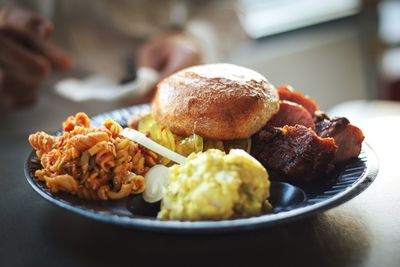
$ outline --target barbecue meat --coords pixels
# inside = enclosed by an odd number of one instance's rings
[[[282,85],[277,88],[280,100],[286,100],[297,103],[298,104],[304,107],[313,116],[315,112],[319,109],[317,103],[311,98],[299,92],[295,91],[294,91],[292,87],[287,85]]]
[[[338,150],[336,154],[334,159],[334,163],[340,163],[356,157],[360,154],[362,143],[364,139],[364,136],[361,130],[357,127],[351,124],[347,118],[341,117],[336,117],[330,118],[325,114],[321,112],[317,112],[314,117],[314,121],[316,125],[316,132],[321,138],[330,137],[335,138],[335,142],[338,147]]]
[[[265,128],[253,136],[253,144],[251,154],[265,166],[268,170],[279,174],[278,179],[289,179],[292,181],[304,181],[313,179],[322,174],[326,174],[334,168],[333,161],[337,148],[333,138],[320,138],[315,132],[310,129],[300,125],[294,126],[286,126],[282,128]]]
[[[337,132],[342,130],[343,129],[350,123],[348,119],[344,117],[333,117],[331,118],[323,112],[319,111],[319,112],[315,113],[314,120],[316,127],[315,131],[319,136],[324,137],[332,137]]]
[[[275,127],[283,127],[286,125],[293,126],[297,124],[302,125],[308,128],[315,129],[315,125],[313,119],[309,112],[302,106],[296,103],[289,101],[284,100],[280,101],[280,105],[278,113],[277,113],[268,121],[267,126],[268,128]]]

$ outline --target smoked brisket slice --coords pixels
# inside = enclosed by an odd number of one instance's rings
[[[317,103],[311,98],[297,91],[294,91],[292,87],[288,85],[282,85],[277,88],[280,100],[287,100],[298,104],[302,106],[313,116],[315,112],[319,109]]]
[[[333,161],[337,148],[333,138],[321,138],[312,130],[300,125],[286,126],[282,128],[265,128],[253,136],[253,142],[251,154],[265,166],[267,170],[280,174],[280,178],[295,181],[301,181],[310,180],[322,174],[326,174],[334,168]]]
[[[268,122],[266,126],[267,128],[276,127],[293,126],[297,124],[302,125],[308,128],[315,129],[315,125],[312,117],[308,111],[302,106],[296,103],[289,101],[285,100],[281,100],[279,110]]]
[[[360,154],[361,149],[364,136],[361,130],[357,127],[351,124],[347,118],[341,117],[334,117],[330,118],[325,114],[321,112],[317,112],[314,117],[314,121],[316,126],[316,132],[319,136],[323,138],[330,137],[334,138],[335,142],[338,147],[338,150],[336,154],[334,159],[334,163],[338,163],[343,162],[356,157]]]

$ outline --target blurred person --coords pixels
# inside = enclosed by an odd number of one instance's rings
[[[126,0],[113,1],[109,0],[96,1],[92,0],[82,1],[75,0],[39,1],[20,0],[16,1],[19,5],[31,8],[51,19],[56,27],[53,37],[71,56],[74,62],[74,71],[87,74],[94,73],[104,75],[117,81],[134,79],[134,69],[142,67],[148,67],[156,70],[163,78],[185,67],[202,63],[219,61],[224,57],[224,53],[237,43],[230,38],[238,32],[237,36],[244,37],[232,7],[233,1],[213,1],[155,0],[151,1],[139,0],[130,1]],[[38,82],[51,72],[44,72],[45,74],[34,75]],[[150,100],[151,94],[134,102],[144,102]],[[43,40],[48,40],[48,36]]]
[[[62,50],[49,41],[53,31],[53,27],[50,22],[31,12],[25,10],[14,8],[2,8],[0,11],[0,104],[8,106],[18,106],[30,104],[35,100],[39,86],[42,80],[54,71],[61,70],[68,70],[71,66],[71,60]]]

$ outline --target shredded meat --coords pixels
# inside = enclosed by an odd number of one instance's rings
[[[314,120],[316,127],[316,132],[321,138],[330,137],[334,138],[335,142],[338,147],[338,150],[336,154],[334,159],[334,163],[338,163],[343,162],[356,157],[360,154],[362,143],[364,139],[364,136],[361,130],[357,127],[351,124],[347,118],[341,117],[336,117],[330,118],[325,114],[321,112],[317,112],[315,115]]]
[[[332,163],[337,149],[333,138],[321,138],[312,130],[300,125],[294,126],[286,126],[282,128],[265,128],[253,136],[253,144],[251,154],[265,166],[270,171],[280,174],[278,179],[290,179],[294,181],[303,181],[310,180],[327,173],[331,171],[334,167]]]

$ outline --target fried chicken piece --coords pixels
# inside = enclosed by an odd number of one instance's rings
[[[347,118],[341,117],[337,117],[329,118],[326,114],[321,112],[317,112],[314,117],[314,121],[316,125],[316,132],[321,138],[330,137],[335,138],[335,142],[338,147],[338,150],[336,154],[334,159],[334,163],[338,163],[343,162],[356,157],[360,154],[363,140],[364,140],[364,136],[361,130],[357,127],[351,124]]]
[[[337,147],[333,138],[321,138],[312,130],[301,125],[287,126],[281,128],[265,128],[253,136],[253,148],[251,154],[265,166],[268,171],[272,171],[279,174],[278,179],[288,179],[292,181],[308,181],[331,171],[335,167],[332,163],[336,153]]]

